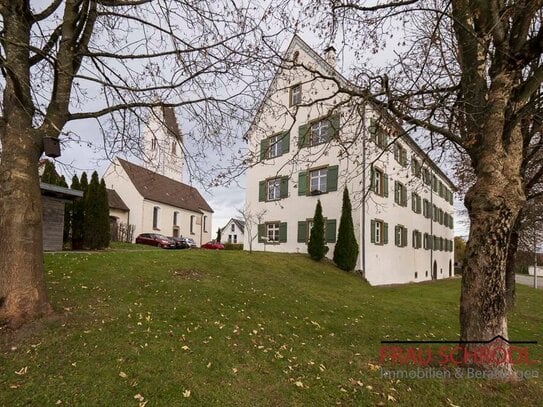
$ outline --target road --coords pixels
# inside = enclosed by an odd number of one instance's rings
[[[526,275],[516,274],[516,283],[533,287],[533,285],[534,277],[532,276]],[[538,287],[539,289],[543,289],[543,276],[538,276]]]

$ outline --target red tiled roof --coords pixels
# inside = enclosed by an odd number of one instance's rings
[[[146,199],[170,205],[179,208],[201,213],[203,211],[213,212],[210,206],[201,195],[197,189],[154,172],[119,158],[119,162],[140,194]]]

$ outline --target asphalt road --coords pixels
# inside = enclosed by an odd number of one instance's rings
[[[532,276],[527,275],[523,275],[517,274],[516,277],[516,283],[533,287],[534,278],[532,274]],[[543,289],[543,276],[538,275],[538,279],[537,286],[539,289]]]

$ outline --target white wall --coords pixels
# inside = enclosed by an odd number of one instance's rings
[[[235,243],[242,244],[244,243],[244,233],[232,219],[231,219],[223,229],[221,229],[221,239],[222,243],[229,242],[229,236],[233,237],[231,243]],[[234,236],[238,236],[236,242],[234,242]],[[232,226],[233,228],[235,230],[232,230]]]

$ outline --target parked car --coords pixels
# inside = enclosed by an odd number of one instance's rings
[[[190,247],[190,245],[184,237],[169,237],[169,239],[174,241],[176,245],[175,249],[185,249]]]
[[[160,234],[152,233],[143,233],[138,235],[136,239],[136,244],[143,244],[155,246],[163,248],[168,248],[172,249],[176,247],[176,243],[165,236]]]
[[[219,242],[218,242],[214,240],[211,241],[206,243],[201,246],[204,249],[220,250],[224,249],[224,245]]]
[[[185,238],[186,241],[190,248],[196,248],[198,247],[194,240],[191,238]]]

